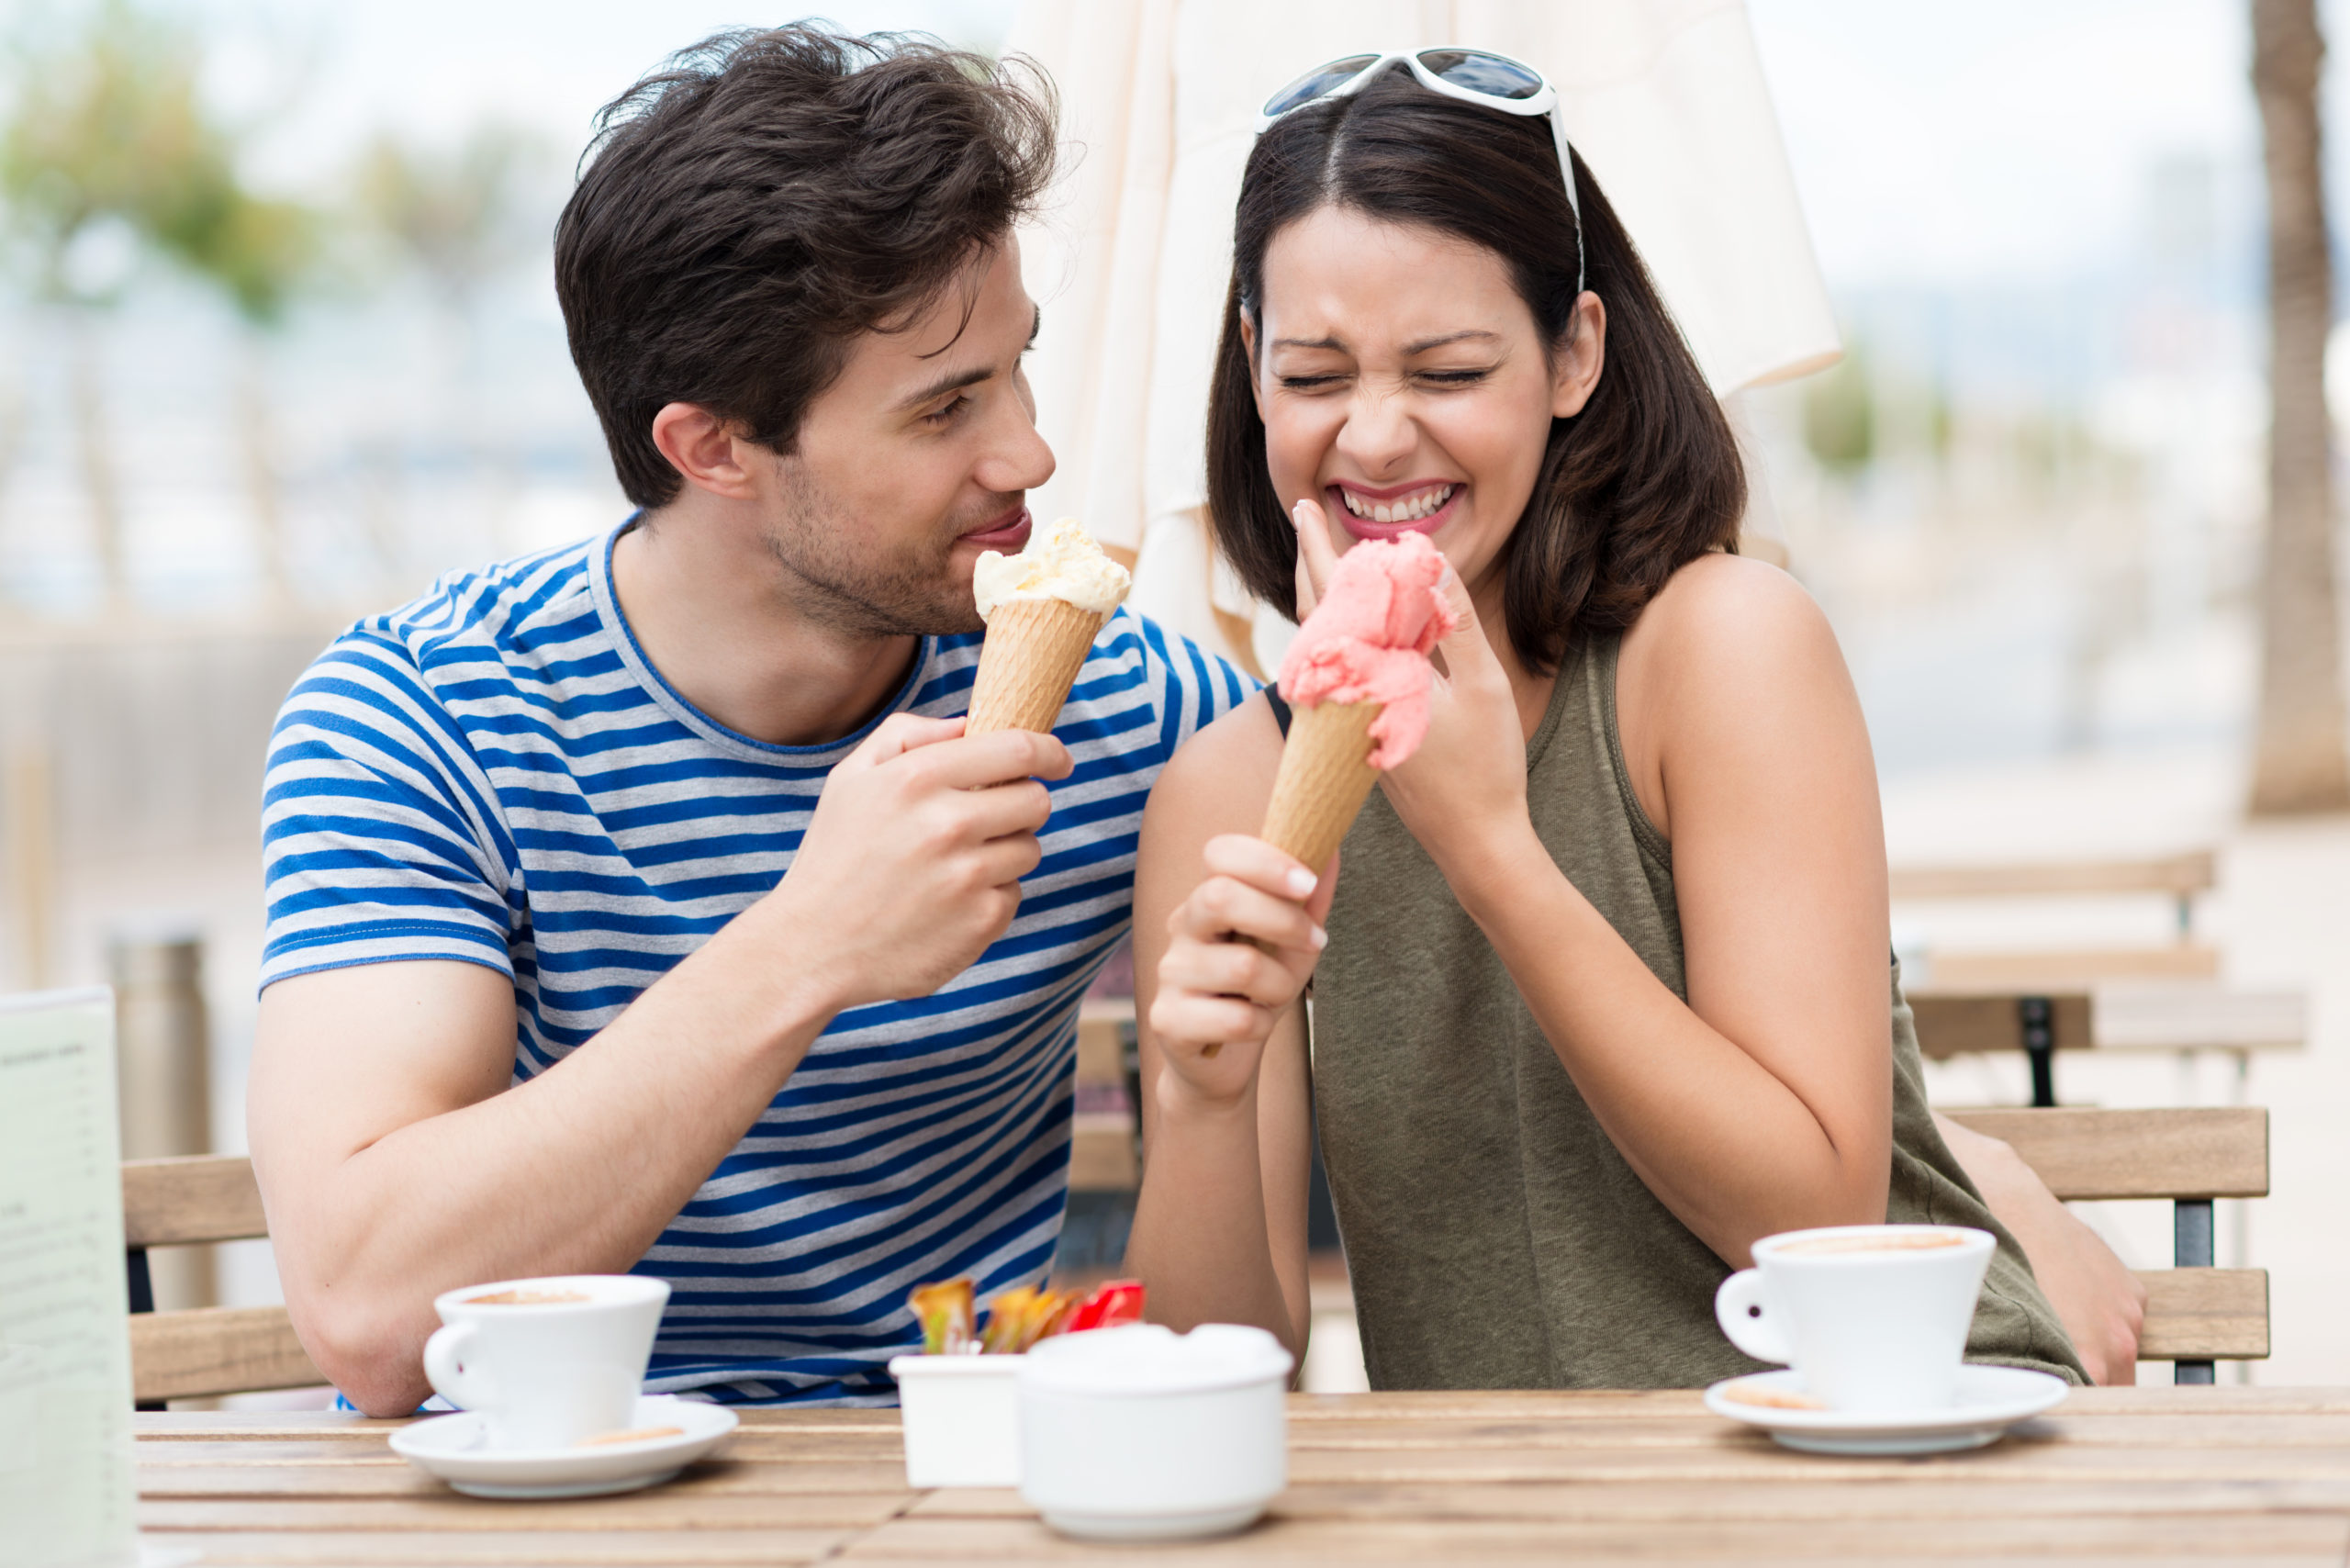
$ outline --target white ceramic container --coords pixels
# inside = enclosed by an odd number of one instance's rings
[[[1138,1325],[1048,1338],[1025,1356],[1019,1375],[1022,1495],[1053,1528],[1068,1535],[1096,1540],[1176,1540],[1230,1532],[1252,1523],[1286,1484],[1286,1394],[1293,1360],[1272,1335],[1251,1327],[1209,1324],[1180,1336],[1160,1326]]]
[[[888,1364],[900,1390],[908,1484],[914,1487],[1006,1487],[1018,1485],[1022,1475],[1017,1375],[1024,1355],[914,1355],[894,1357]]]

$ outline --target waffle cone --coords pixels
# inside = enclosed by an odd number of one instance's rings
[[[1056,599],[1007,599],[990,613],[973,689],[966,734],[973,735],[1009,729],[1049,734],[1106,616]]]
[[[1373,745],[1368,732],[1383,703],[1325,703],[1294,711],[1261,836],[1319,875],[1337,850],[1376,780],[1379,773],[1367,760]]]

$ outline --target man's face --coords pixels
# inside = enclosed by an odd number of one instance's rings
[[[763,525],[767,546],[800,588],[802,609],[846,632],[872,635],[973,632],[982,626],[971,593],[974,564],[984,550],[1016,552],[1031,532],[1024,492],[1049,478],[1056,463],[1035,426],[1035,402],[1020,362],[1035,333],[1038,313],[1021,283],[1017,241],[1008,238],[984,253],[899,331],[866,333],[851,344],[844,373],[810,407],[794,451],[777,459],[777,486]]]

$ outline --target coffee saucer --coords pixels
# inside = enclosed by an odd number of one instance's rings
[[[1912,1455],[1962,1450],[1985,1446],[1998,1439],[2011,1425],[2053,1408],[2071,1392],[2068,1383],[2052,1374],[2024,1369],[1969,1363],[1961,1367],[1956,1403],[1942,1409],[1861,1413],[1802,1407],[1795,1402],[1807,1399],[1800,1372],[1780,1370],[1726,1380],[1704,1392],[1705,1406],[1715,1414],[1763,1428],[1781,1445],[1803,1451],[1848,1456]]]
[[[586,1445],[559,1450],[498,1450],[487,1447],[486,1419],[479,1412],[461,1412],[420,1421],[393,1432],[389,1446],[411,1463],[463,1493],[486,1498],[529,1499],[578,1497],[630,1491],[658,1484],[717,1448],[738,1425],[733,1410],[707,1402],[666,1395],[639,1397],[629,1429],[673,1428],[677,1433],[626,1442]]]

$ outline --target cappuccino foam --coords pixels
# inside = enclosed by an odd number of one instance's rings
[[[591,1301],[595,1298],[588,1293],[564,1290],[545,1291],[520,1289],[510,1289],[466,1298],[466,1305],[522,1305],[583,1303]]]
[[[1902,1233],[1816,1238],[1780,1246],[1776,1250],[1783,1255],[1807,1256],[1879,1252],[1905,1252],[1964,1246],[1966,1238],[1946,1233]]]

